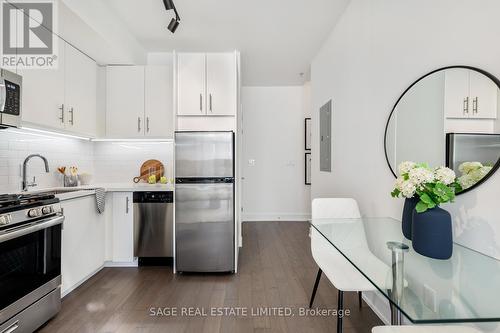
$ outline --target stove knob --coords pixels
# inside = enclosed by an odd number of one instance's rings
[[[6,221],[7,223],[5,224],[9,224],[12,223],[12,216],[13,215],[9,214],[7,215],[6,216]]]
[[[8,224],[6,216],[0,216],[0,226],[2,226]]]
[[[47,206],[42,208],[42,213],[45,215],[49,214],[53,212],[53,208],[51,206]]]
[[[33,217],[37,217],[41,215],[41,210],[40,212],[36,209],[30,209],[28,212],[28,217],[35,218]]]

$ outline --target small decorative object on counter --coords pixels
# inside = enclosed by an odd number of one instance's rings
[[[74,187],[78,186],[79,177],[78,176],[78,168],[74,167],[70,167],[69,169],[70,173],[69,176],[66,172],[67,169],[64,165],[63,167],[59,167],[57,168],[59,173],[63,175],[63,186],[66,187]]]
[[[406,199],[403,214],[403,233],[405,237],[412,240],[415,251],[425,256],[438,259],[447,259],[451,257],[453,245],[451,217],[449,213],[439,207],[440,204],[451,202],[455,199],[455,193],[462,189],[453,170],[443,167],[432,169],[425,163],[403,162],[398,167],[399,176],[396,181],[395,187],[391,194],[394,198],[402,196]]]
[[[149,184],[149,178],[151,175],[155,175],[155,176],[158,181],[164,174],[165,169],[163,163],[157,160],[147,160],[141,165],[140,172],[140,176],[134,178],[133,180],[135,183],[139,183],[141,181],[148,182]],[[156,179],[155,181],[156,184]]]
[[[76,176],[70,175],[72,176],[65,175],[64,178],[64,187],[74,187],[78,186],[78,176],[74,175]]]
[[[148,183],[151,184],[156,184],[156,175],[152,174],[154,175],[150,175],[148,178]]]
[[[168,178],[164,176],[163,175],[160,179],[160,183],[163,184],[167,184],[168,182]]]
[[[78,177],[79,180],[81,185],[89,185],[93,182],[92,181],[93,176],[91,174],[87,173],[81,173]]]

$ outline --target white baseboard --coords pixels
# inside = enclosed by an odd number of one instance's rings
[[[104,263],[104,267],[138,267],[138,260],[136,257],[133,262],[119,262],[107,261]]]
[[[246,213],[242,215],[242,222],[249,222],[272,221],[301,221],[299,222],[307,221],[311,218],[310,214],[301,214],[279,213],[266,213],[262,214],[258,213],[256,214],[250,213]]]
[[[68,290],[62,291],[61,296],[62,298],[69,294],[76,289],[85,282],[104,268],[104,264],[103,266],[101,266],[97,269],[92,272],[79,281],[74,285],[70,288]]]

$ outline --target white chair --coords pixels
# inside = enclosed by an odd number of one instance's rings
[[[453,326],[420,326],[417,325],[413,326],[381,326],[372,328],[372,333],[479,333],[482,332],[474,328],[469,327]]]
[[[343,293],[351,291],[358,292],[360,304],[361,306],[361,292],[374,290],[375,288],[366,278],[313,227],[311,229],[311,249],[313,257],[319,267],[310,302],[310,307],[312,307],[322,272],[338,290],[338,308],[339,314],[343,309]],[[354,199],[346,198],[322,198],[312,200],[312,219],[331,218],[361,218],[358,206]],[[342,332],[342,316],[338,316],[337,321],[337,333]]]

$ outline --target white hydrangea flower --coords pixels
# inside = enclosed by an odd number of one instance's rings
[[[402,177],[398,177],[395,181],[394,188],[400,191],[402,191],[402,188],[404,181]]]
[[[463,162],[459,167],[459,171],[463,174],[467,174],[471,172],[472,171],[477,170],[483,167],[482,163],[478,162]]]
[[[403,181],[401,184],[401,188],[400,190],[404,198],[411,198],[415,195],[416,189],[417,189],[415,184],[414,184],[410,181]]]
[[[471,175],[466,174],[458,178],[458,181],[463,189],[465,189],[469,188],[475,184],[476,182]]]
[[[407,161],[400,163],[398,167],[398,172],[400,175],[408,173],[408,172],[416,167],[416,163],[410,161]]]
[[[446,185],[450,185],[451,184],[455,181],[456,177],[456,175],[454,171],[449,168],[445,167],[441,167],[437,169],[436,169],[434,173],[435,175],[435,179],[439,181],[440,181]]]
[[[483,166],[482,168],[476,169],[471,170],[467,173],[462,176],[458,179],[463,189],[466,189],[474,185],[482,179],[491,171],[492,167],[488,166]]]
[[[419,188],[425,184],[428,183],[435,181],[434,174],[432,171],[426,168],[422,167],[418,167],[410,170],[408,175],[409,177],[409,181]]]

